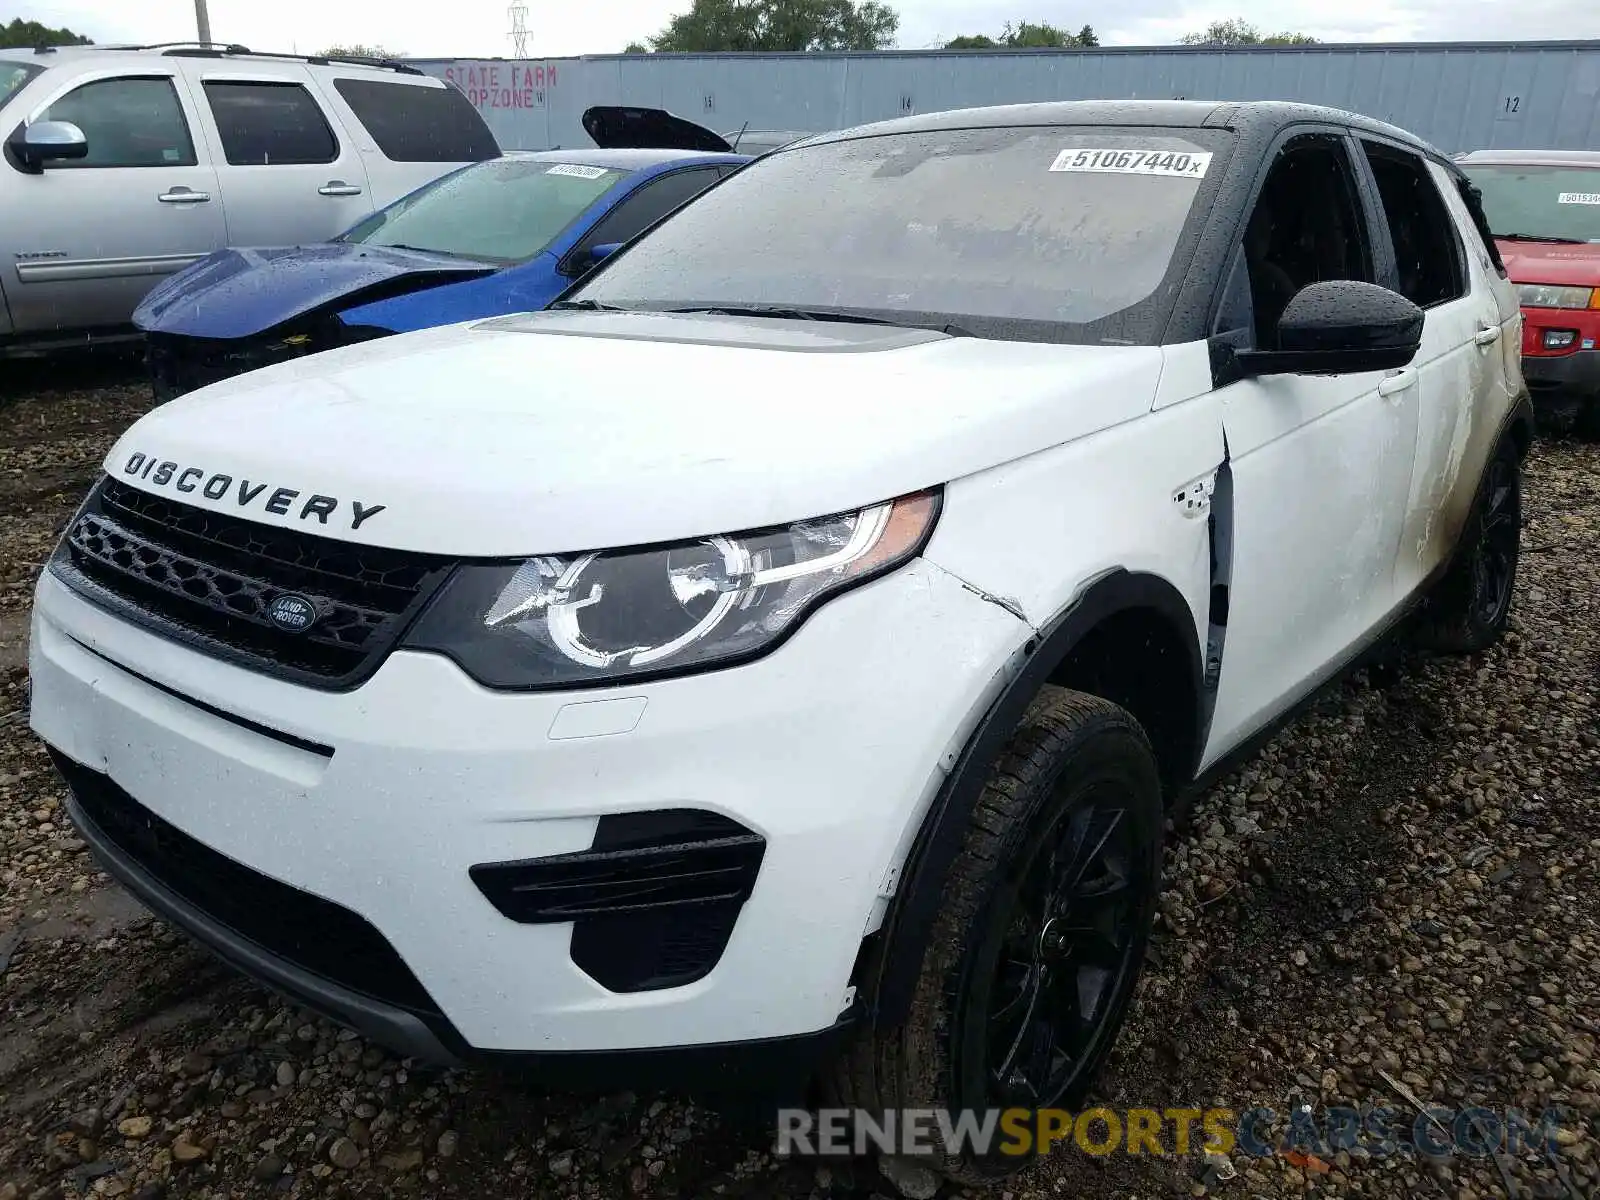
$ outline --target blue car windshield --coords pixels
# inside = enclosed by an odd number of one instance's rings
[[[631,172],[577,164],[510,158],[502,158],[479,163],[448,174],[360,222],[338,241],[426,251],[495,262],[520,262],[541,253],[584,211]]]

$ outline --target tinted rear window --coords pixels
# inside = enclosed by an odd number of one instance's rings
[[[1082,127],[1029,127],[956,130],[873,136],[790,149],[756,161],[691,203],[595,275],[579,295],[605,304],[652,309],[723,304],[848,311],[861,315],[957,323],[983,336],[1028,340],[1155,344],[1189,256],[1178,252],[1214,192],[1232,136],[1221,130]]]
[[[372,136],[381,151],[389,160],[411,162],[474,162],[497,158],[501,152],[485,122],[465,97],[453,87],[430,87],[367,79],[340,78],[333,85]]]
[[[204,83],[204,91],[217,123],[227,161],[234,165],[258,165],[275,166],[332,163],[338,156],[338,141],[316,102],[303,85],[295,83],[211,80]]]

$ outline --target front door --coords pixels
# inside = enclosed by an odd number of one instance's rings
[[[1327,376],[1281,375],[1239,381],[1220,389],[1233,509],[1226,631],[1206,765],[1269,723],[1341,666],[1396,605],[1394,563],[1406,512],[1416,435],[1416,373],[1368,372]],[[1235,256],[1237,269],[1218,332],[1241,347],[1273,348],[1277,319],[1292,296],[1308,284],[1337,278],[1377,282],[1369,230],[1346,138],[1333,132],[1301,134],[1285,142],[1274,158]]]
[[[69,121],[83,130],[89,147],[86,158],[47,163],[41,174],[24,174],[8,163],[0,167],[15,176],[0,192],[0,262],[16,334],[34,337],[127,325],[139,301],[159,279],[226,244],[224,214],[216,178],[180,80],[167,73],[143,71],[136,75],[107,74],[74,82],[31,114],[31,120]]]

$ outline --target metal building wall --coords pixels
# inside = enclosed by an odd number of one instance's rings
[[[1600,149],[1600,41],[1527,43],[1369,44],[1232,49],[1183,48],[989,52],[902,51],[867,54],[604,56],[542,60],[412,60],[431,74],[452,79],[469,95],[506,148],[533,149],[589,145],[579,120],[585,107],[600,103],[658,106],[726,133],[741,128],[825,131],[901,115],[980,105],[1081,98],[1283,99],[1326,104],[1359,112],[1407,128],[1450,153],[1477,148]]]

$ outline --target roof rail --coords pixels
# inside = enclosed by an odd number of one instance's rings
[[[201,50],[247,54],[251,53],[248,48],[241,45],[196,41],[175,41],[159,43],[139,44],[111,44],[92,47],[101,50],[146,51],[162,50],[167,51],[175,49],[189,48]]]
[[[160,51],[165,56],[223,57],[244,56],[292,60],[320,66],[335,63],[345,63],[389,70],[399,73],[421,76],[427,74],[418,68],[392,59],[339,55],[310,55],[265,51],[255,51],[243,45],[193,41],[137,45],[131,44],[94,47],[98,49],[135,51]]]

